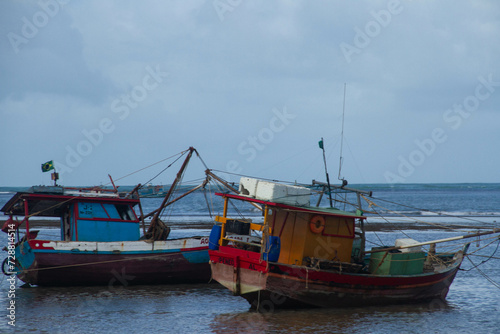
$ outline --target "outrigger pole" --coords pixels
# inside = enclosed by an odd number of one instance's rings
[[[470,238],[482,236],[487,235],[500,233],[500,229],[493,229],[493,230],[486,232],[482,232],[471,234],[461,236],[442,239],[435,240],[426,242],[417,243],[409,245],[395,247],[391,247],[382,249],[378,249],[369,251],[366,251],[365,254],[373,253],[378,252],[382,252],[402,249],[422,246],[429,245],[437,243],[441,243],[445,242],[454,241]]]

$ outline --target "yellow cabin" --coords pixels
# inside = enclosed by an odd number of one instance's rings
[[[339,217],[307,212],[290,211],[277,208],[273,208],[270,215],[268,216],[268,220],[273,222],[271,235],[279,237],[281,245],[280,250],[280,254],[278,262],[289,264],[302,265],[303,259],[307,257],[325,260],[344,262],[351,262],[353,240],[355,236],[354,231],[354,218]]]
[[[254,179],[242,178],[240,185],[240,193],[245,195],[218,194],[225,199],[224,215],[215,219],[222,224],[220,233],[217,237],[219,246],[230,244],[260,252],[263,259],[281,263],[302,266],[308,261],[330,261],[342,263],[350,263],[353,253],[353,243],[356,238],[355,223],[356,219],[366,219],[358,210],[356,214],[339,210],[335,208],[325,208],[313,207],[309,205],[310,192],[308,188],[278,184]],[[236,221],[227,218],[227,210],[229,198],[249,202],[260,207],[263,212],[264,220],[263,224],[250,223],[246,221]],[[280,244],[272,260],[268,256],[270,251],[267,240],[272,240]],[[262,237],[250,237],[250,230],[262,232]],[[241,225],[243,233],[235,230],[234,224]]]

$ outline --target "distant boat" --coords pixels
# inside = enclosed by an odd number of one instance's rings
[[[150,183],[146,186],[141,187],[139,190],[139,196],[142,197],[163,197],[167,194],[166,193],[162,185],[154,185]]]
[[[223,215],[215,218],[218,224],[213,227],[209,243],[209,253],[213,279],[225,286],[235,295],[245,298],[253,308],[267,310],[277,308],[304,307],[335,307],[360,306],[419,302],[445,298],[465,255],[469,245],[453,253],[435,253],[436,243],[464,237],[420,243],[411,239],[400,239],[393,245],[365,250],[365,233],[364,222],[366,218],[359,206],[353,213],[333,208],[312,207],[309,203],[311,189],[304,187],[292,186],[243,177],[240,182],[240,195],[223,193],[217,193],[225,200]],[[261,224],[227,217],[228,201],[240,201],[261,206],[264,218]],[[349,189],[357,197],[366,192]],[[429,252],[422,251],[421,245],[431,245]],[[337,188],[348,191],[345,183]],[[479,233],[471,236],[494,233],[498,231]]]
[[[128,194],[101,188],[67,188],[59,186],[37,186],[23,192],[16,193],[4,206],[1,211],[10,216],[2,230],[7,233],[15,251],[9,250],[9,256],[3,261],[2,270],[6,273],[15,273],[22,281],[35,285],[45,286],[162,284],[175,283],[208,282],[210,278],[210,268],[208,264],[208,237],[196,237],[177,239],[167,239],[170,230],[159,218],[159,214],[168,201],[171,190],[166,196],[160,208],[147,215],[143,215],[137,188]],[[60,221],[60,240],[48,240],[38,237],[38,231],[31,230],[29,217],[57,217]],[[153,216],[149,229],[140,240],[140,224],[148,216]],[[195,149],[190,148],[183,166],[179,174],[180,176]],[[137,215],[134,210],[138,205],[142,215]],[[14,216],[25,216],[21,221],[14,220]],[[20,226],[24,223],[25,231],[23,236]]]

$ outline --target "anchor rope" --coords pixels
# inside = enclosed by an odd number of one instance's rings
[[[476,265],[475,265],[470,258],[469,260],[473,265],[473,267],[466,270],[465,269],[461,269],[462,271],[466,271],[466,272],[470,271],[474,269],[478,269],[479,266],[491,260],[498,250],[500,245],[500,239],[498,239],[498,243],[493,253],[489,257],[478,264]],[[496,241],[497,240],[493,240],[493,241],[484,247],[483,248],[490,245]]]
[[[484,261],[477,265],[475,265],[471,259],[467,256],[467,258],[471,263],[474,267],[468,270],[463,270],[465,271],[469,271],[473,269],[475,269],[488,281],[494,286],[499,289],[500,289],[500,284],[495,281],[480,269],[477,267],[480,265],[486,262],[487,261]],[[498,247],[497,248],[498,250]]]

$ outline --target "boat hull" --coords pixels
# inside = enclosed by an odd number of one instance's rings
[[[41,286],[117,285],[160,284],[185,283],[205,283],[209,281],[211,276],[208,260],[208,251],[206,238],[155,242],[150,243],[143,241],[114,243],[102,242],[60,242],[31,240],[16,247],[17,275],[24,282]]]
[[[305,307],[322,307],[327,308],[425,302],[437,299],[444,300],[459,268],[462,257],[457,258],[453,265],[443,271],[416,275],[386,276],[380,276],[365,274],[344,273],[325,270],[317,270],[312,268],[261,261],[256,262],[252,259],[236,254],[231,254],[226,252],[210,251],[212,277],[238,295],[246,299],[253,308],[267,310],[276,308]],[[237,268],[230,263],[238,263]],[[257,264],[260,268],[255,270]]]
[[[457,269],[445,274],[434,275],[426,282],[421,282],[417,280],[405,282],[405,280],[396,281],[392,278],[387,277],[382,285],[376,285],[368,283],[347,285],[337,283],[335,278],[327,278],[323,280],[316,280],[293,277],[281,274],[267,273],[265,288],[256,292],[249,293],[241,295],[254,307],[259,308],[259,301],[266,307],[286,308],[291,307],[322,307],[326,308],[339,307],[382,305],[406,303],[415,303],[429,301],[436,299],[444,300],[456,274]]]

